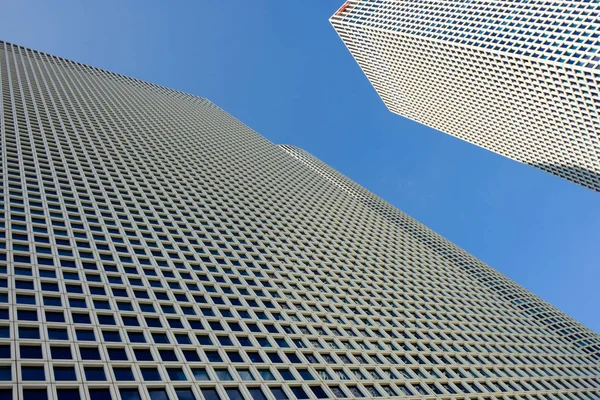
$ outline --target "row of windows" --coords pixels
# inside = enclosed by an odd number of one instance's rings
[[[139,370],[122,363],[112,364],[112,376],[107,377],[104,366],[90,365],[83,365],[83,370],[64,362],[52,366],[54,381],[71,381],[84,380],[88,382],[112,380],[121,381],[160,381],[164,380],[175,381],[186,381],[192,379],[198,381],[258,381],[257,377],[266,382],[283,380],[287,382],[294,381],[338,380],[345,381],[358,380],[367,381],[376,380],[388,383],[394,382],[400,386],[409,379],[414,386],[419,386],[418,379],[429,380],[444,380],[449,378],[433,372],[433,376],[428,376],[422,371],[412,371],[413,375],[408,375],[408,370],[403,371],[402,380],[392,372],[383,373],[376,370],[345,369],[316,369],[316,376],[307,368],[279,368],[259,367],[251,368],[243,367],[229,368],[225,365],[208,367],[181,367],[166,364],[163,368],[151,363],[138,363]],[[489,393],[510,391],[553,390],[567,389],[596,388],[593,382],[579,381],[558,381],[537,379],[533,381],[510,381],[505,378],[504,380],[454,381],[441,382],[441,386],[446,388],[446,393]],[[21,362],[19,381],[46,381],[46,374],[44,365],[27,364]],[[14,379],[11,365],[0,365],[0,381],[10,381]],[[119,356],[116,361],[124,361]],[[54,362],[61,360],[60,356]],[[145,361],[149,361],[147,356]]]
[[[231,400],[242,400],[246,399],[261,400],[267,400],[262,388],[246,388],[250,397],[246,397],[239,388],[231,387],[224,389],[219,395],[219,391],[213,388],[202,388],[197,391],[206,400],[223,400],[227,398]],[[116,391],[102,387],[86,389],[90,400],[108,400],[120,398],[122,400],[142,400],[139,388],[121,387]],[[141,390],[144,396],[147,391],[150,400],[194,400],[199,399],[192,388],[176,388],[172,390],[158,387],[149,387]],[[79,400],[86,399],[79,388],[56,388],[56,400]],[[48,389],[33,388],[23,388],[21,400],[49,400]],[[268,390],[276,400],[286,400],[291,398],[281,387],[272,387]],[[290,391],[297,399],[309,399],[306,391],[301,387],[291,387]],[[13,398],[13,389],[0,389],[0,397],[8,399]],[[311,387],[312,391],[319,394],[322,398],[323,390],[319,387]],[[227,396],[223,398],[223,392]]]
[[[216,305],[223,304],[230,304],[237,306],[243,304],[232,297],[227,298],[211,296],[207,298],[203,295],[194,295],[190,297],[197,303],[205,303],[209,300]],[[110,309],[114,307],[124,311],[133,309],[132,303],[124,301],[117,301],[115,306],[105,300],[98,299],[93,302],[94,307],[98,309]],[[307,308],[295,303],[291,304],[300,311],[308,310],[331,313],[340,312],[335,306],[329,305],[311,306]],[[425,313],[414,312],[418,318],[442,320],[452,320],[453,316],[449,314],[439,314],[433,309]],[[214,316],[214,309],[187,307],[181,304],[181,309],[184,314],[194,315],[198,313],[207,316]],[[41,281],[41,290],[55,292],[61,292],[62,285],[49,281]],[[16,279],[13,286],[19,289],[35,289],[34,281]],[[255,318],[281,320],[281,314],[271,311],[258,313]],[[66,293],[81,294],[85,292],[80,285],[66,283],[65,287]],[[86,291],[94,295],[108,295],[103,287],[95,286],[89,286]],[[188,302],[193,301],[184,293],[172,292],[172,296],[179,302]],[[29,276],[33,274],[30,269],[23,267],[15,267],[14,271],[15,275]],[[154,290],[152,295],[158,300],[172,300],[168,293]],[[74,271],[63,270],[62,277],[71,280],[79,280],[79,275]],[[256,286],[256,281],[250,281],[246,279],[246,286],[235,289],[241,294],[248,295],[247,287],[252,287]],[[128,296],[127,289],[114,286],[111,291],[114,296]],[[43,277],[56,278],[56,273],[52,270],[40,269],[37,273]],[[503,326],[502,331],[526,333],[531,330],[508,326]],[[141,299],[149,299],[148,291],[133,289],[134,296]],[[376,312],[387,318],[400,315],[393,310],[380,310]],[[119,275],[107,275],[108,282],[112,284],[124,283]],[[92,282],[102,281],[101,275],[86,274],[83,277]],[[163,312],[174,313],[174,308],[170,305],[160,303]],[[363,312],[359,309],[350,309],[344,306],[342,311],[359,315]],[[72,299],[73,306],[86,308],[85,301]],[[182,289],[178,281],[166,281],[168,286],[177,289]],[[154,309],[153,305],[139,303],[143,311],[150,311]],[[246,299],[244,303],[252,307],[259,307],[258,303],[251,299]],[[495,326],[481,326],[480,331],[498,331]],[[274,308],[274,304],[266,300],[261,300],[262,307]],[[359,321],[352,317],[345,322],[338,318],[335,323],[353,323]],[[190,282],[186,284],[187,289],[200,290],[196,285]],[[236,311],[243,318],[252,318],[243,310]],[[278,300],[278,304],[285,309],[290,309],[289,305]],[[265,297],[265,293],[254,287],[254,293]],[[0,278],[0,286],[7,286],[9,282]],[[206,279],[206,275],[197,275],[198,280],[202,282]],[[21,298],[23,302],[32,301],[25,294]],[[233,293],[228,286],[222,289],[227,293]],[[409,321],[402,324],[410,328],[413,324]],[[151,287],[164,288],[163,284],[151,285]],[[280,297],[278,293],[268,292],[273,297]],[[478,321],[471,316],[466,316],[467,320]],[[135,278],[131,277],[129,283],[136,284]],[[129,268],[125,271],[132,273],[137,271]],[[345,303],[350,303],[351,299],[345,298]],[[483,321],[492,321],[484,316]],[[191,279],[191,275],[180,274]],[[150,271],[145,271],[148,275],[153,276]],[[164,275],[171,274],[167,271],[163,271]],[[211,286],[202,286],[205,290]],[[405,303],[404,307],[412,307]],[[233,277],[230,282],[235,282]],[[143,282],[138,284],[143,287]],[[231,315],[222,315],[226,317]]]
[[[121,387],[115,392],[108,388],[92,388],[88,389],[90,400],[110,400],[116,398],[116,392],[122,400],[141,400],[140,390],[147,391],[150,400],[167,400],[171,399],[186,400],[194,400],[198,399],[193,388],[176,388],[172,390],[164,388],[149,387],[140,389],[128,387]],[[428,395],[432,393],[443,395],[439,388],[434,386],[431,392],[422,384],[415,387],[404,385],[396,390],[390,385],[385,385],[379,388],[369,385],[361,387],[357,385],[349,385],[329,386],[328,389],[338,398],[346,398],[350,396],[357,398],[369,398],[406,395]],[[257,400],[268,400],[263,389],[256,387],[239,388],[235,387],[227,387],[220,390],[208,387],[202,387],[197,390],[205,400],[221,400],[225,399],[236,400],[252,399]],[[310,386],[306,389],[300,386],[290,386],[285,390],[281,387],[271,387],[267,389],[272,397],[277,400],[318,398],[316,399],[329,398],[329,396],[321,386]],[[21,399],[26,400],[48,400],[48,389],[36,389],[24,388]],[[81,400],[80,389],[66,388],[56,388],[57,400]],[[562,393],[560,400],[594,400],[591,394],[575,393]],[[527,400],[552,400],[560,398],[550,394],[536,396],[527,396]],[[6,398],[12,398],[13,389],[0,389],[0,394]],[[509,396],[501,399],[519,400],[526,398],[518,396]],[[484,397],[485,400],[498,399],[495,397]],[[249,395],[243,395],[246,390]],[[315,397],[309,397],[309,392]]]

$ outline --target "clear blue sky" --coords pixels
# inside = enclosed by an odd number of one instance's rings
[[[206,97],[275,143],[288,143],[302,147],[591,328],[600,333],[600,194],[509,160],[388,112],[329,24],[328,17],[342,4],[343,0],[272,0],[130,1],[114,0],[92,1],[3,0],[0,39]]]

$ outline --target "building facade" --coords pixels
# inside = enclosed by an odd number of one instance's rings
[[[1,210],[0,239],[0,398],[29,400],[322,399],[362,398],[528,400],[591,400],[600,398],[600,340],[598,335],[302,150],[270,143],[208,100],[7,43],[0,43]]]
[[[349,0],[329,20],[386,105],[391,111],[525,164],[531,165],[594,190],[600,191],[600,5],[598,1],[572,1],[509,0],[495,1]]]

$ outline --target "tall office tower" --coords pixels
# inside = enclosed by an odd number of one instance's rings
[[[372,398],[524,400],[590,400],[600,398],[600,341],[599,336],[305,152],[294,147],[274,145],[205,99],[6,43],[0,43],[2,220],[0,237],[0,399],[177,400]]]
[[[437,1],[409,0],[349,0],[329,20],[386,105],[391,111],[520,162],[531,165],[594,190],[600,191],[600,4],[596,1],[561,0],[552,2],[535,0],[469,1],[459,0]]]

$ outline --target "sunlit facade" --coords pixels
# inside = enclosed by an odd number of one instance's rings
[[[600,190],[600,2],[565,0],[558,1],[520,0],[487,1],[349,0],[329,20],[386,105],[391,111],[520,162],[531,165],[594,190]]]

